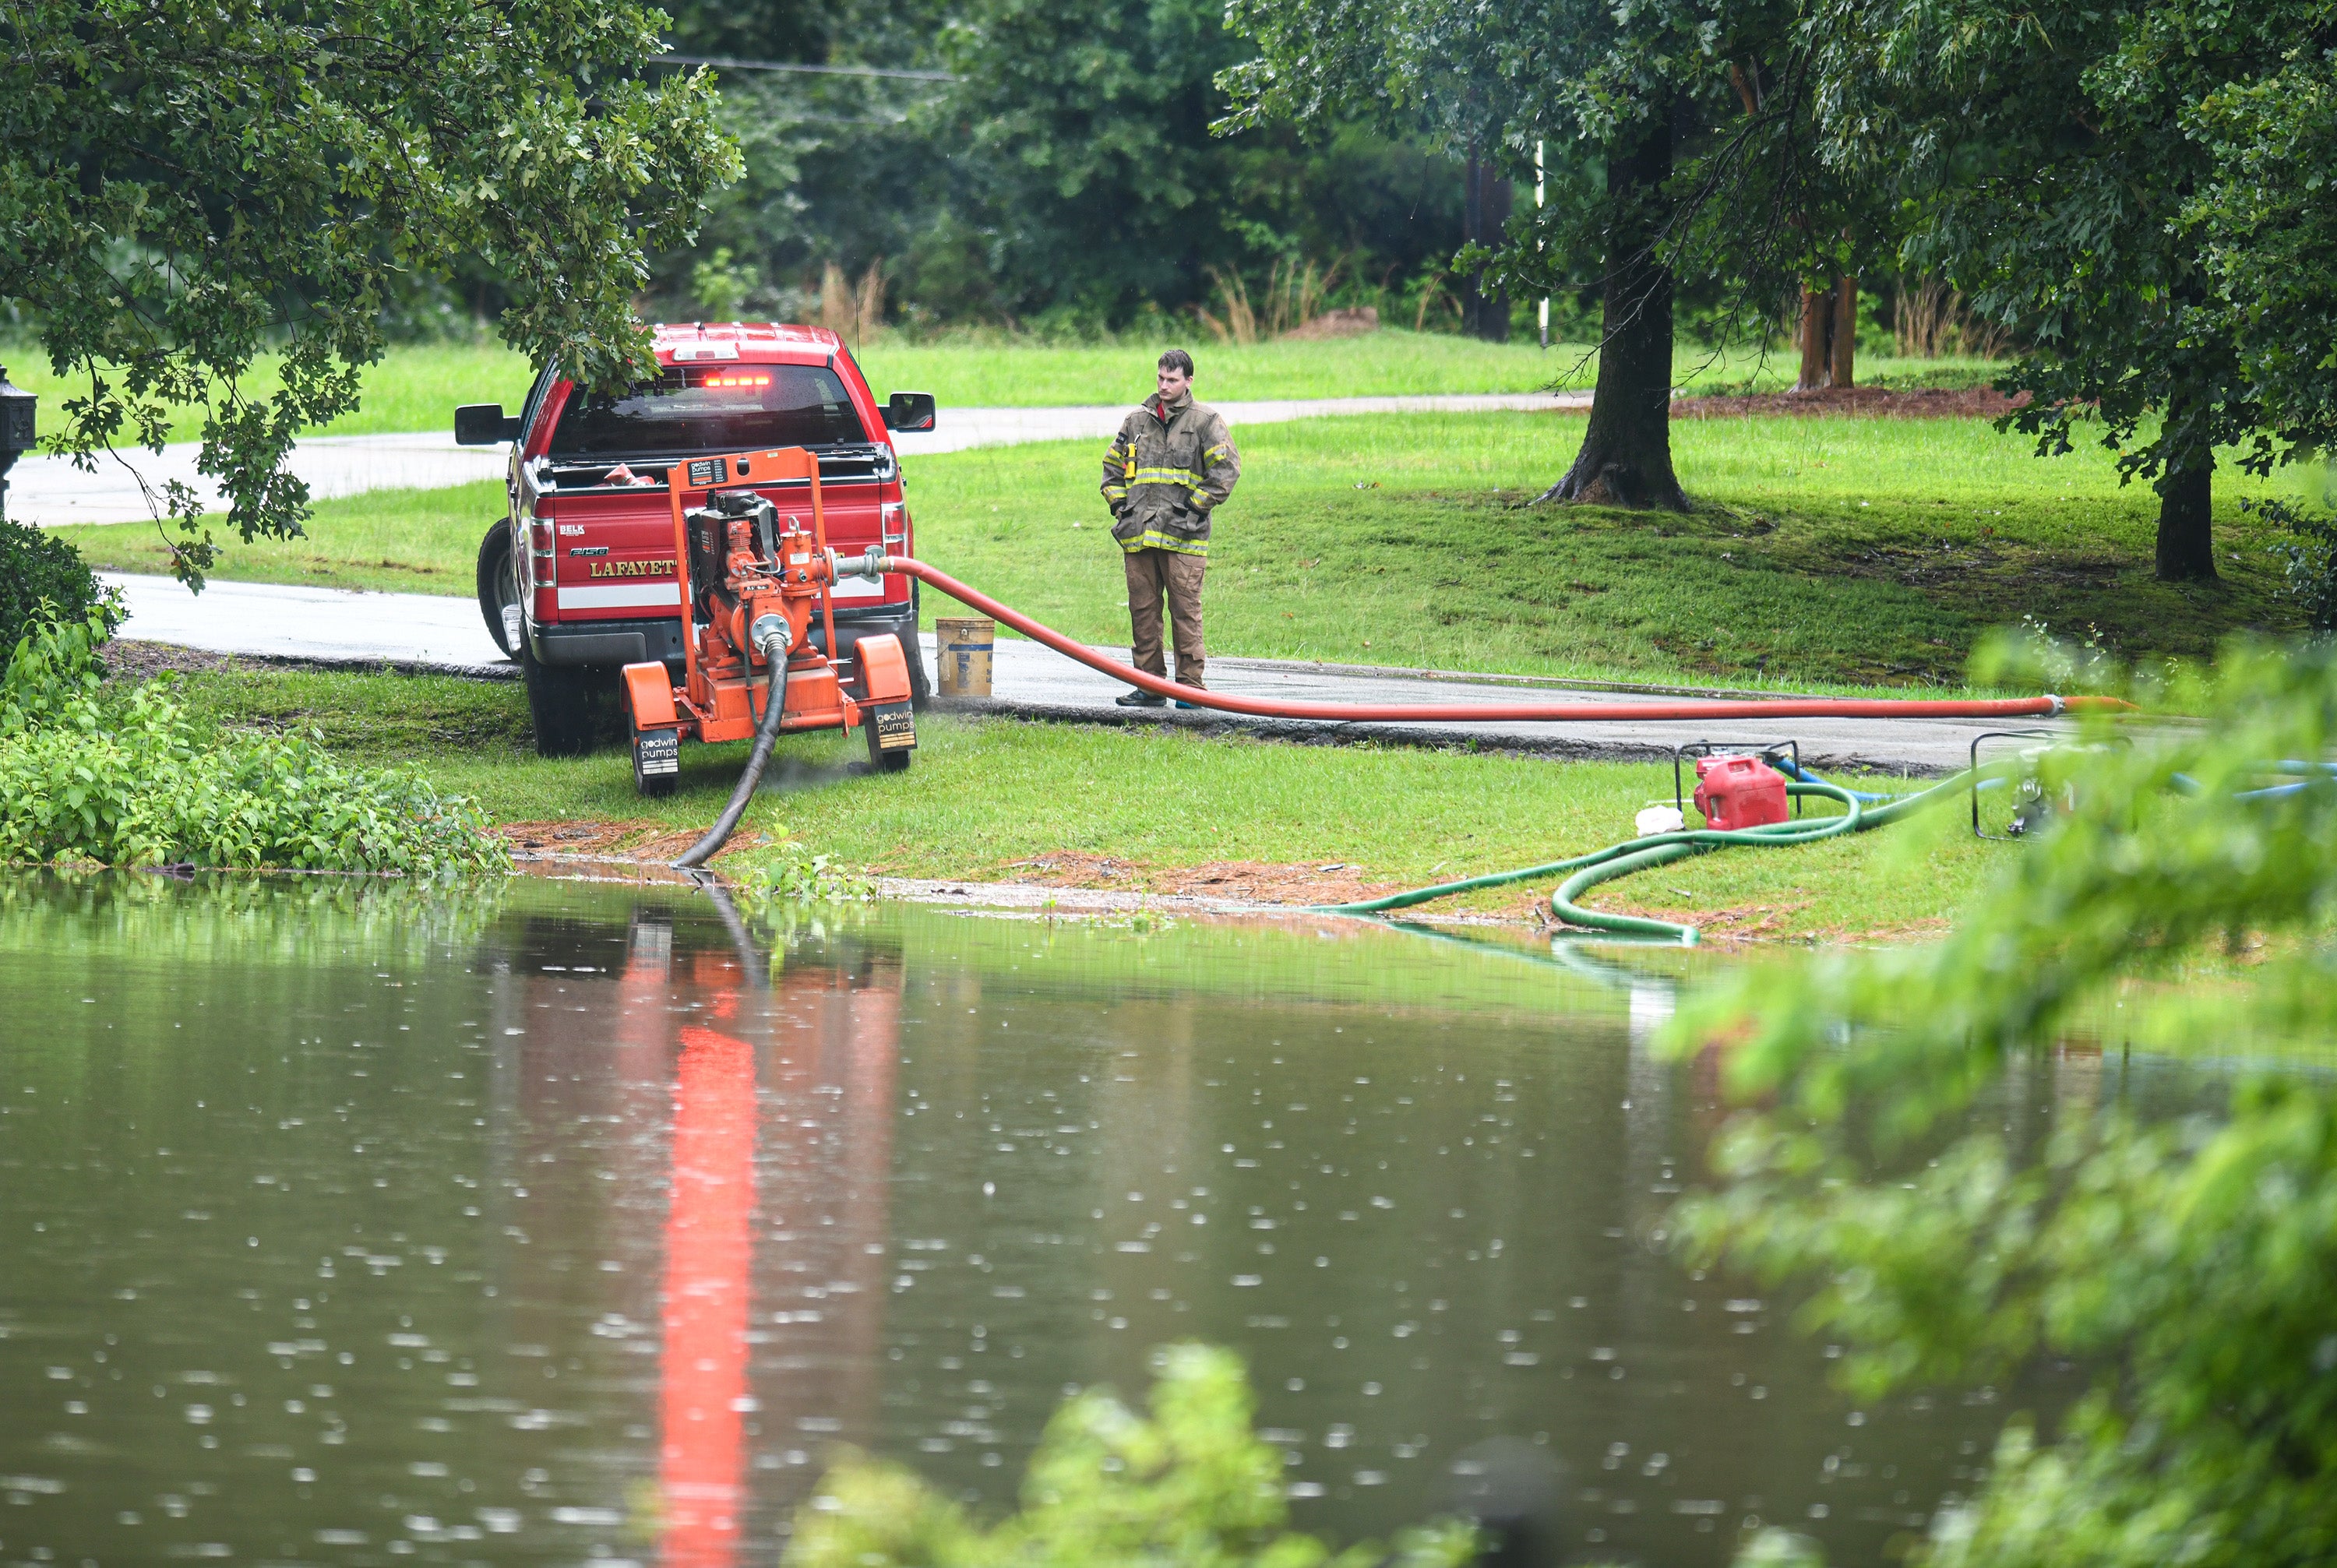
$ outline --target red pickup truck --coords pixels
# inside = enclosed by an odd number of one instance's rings
[[[842,555],[878,545],[891,554],[914,554],[914,539],[891,432],[932,430],[936,414],[930,395],[896,392],[881,407],[838,336],[820,328],[751,323],[660,325],[653,328],[658,378],[617,396],[588,396],[551,365],[539,373],[519,414],[507,416],[499,404],[458,407],[455,436],[463,445],[512,442],[508,515],[490,528],[478,552],[477,593],[490,634],[523,668],[539,754],[577,755],[622,733],[617,673],[623,664],[662,659],[680,683],[684,640],[666,475],[681,460],[708,454],[801,446],[817,454],[828,542]],[[834,603],[836,650],[815,624],[814,643],[832,657],[848,658],[861,635],[895,633],[907,655],[914,698],[922,704],[928,689],[918,642],[916,584],[903,575],[839,583]],[[782,511],[807,510],[806,481],[759,487]],[[684,506],[701,505],[703,495],[685,491]]]

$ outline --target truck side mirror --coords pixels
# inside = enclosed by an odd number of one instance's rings
[[[455,417],[455,437],[457,444],[466,446],[489,445],[520,437],[522,423],[520,416],[506,416],[500,404],[458,406]]]
[[[935,399],[932,394],[914,392],[895,392],[891,394],[884,412],[884,420],[887,428],[897,432],[916,433],[931,432],[935,428],[937,416]]]

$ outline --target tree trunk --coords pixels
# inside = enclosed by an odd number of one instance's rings
[[[2215,459],[2211,442],[2206,437],[2203,408],[2194,396],[2178,391],[2170,400],[2166,420],[2167,454],[2165,466],[2155,486],[2161,499],[2156,546],[2156,576],[2162,582],[2199,582],[2217,579],[2212,540],[2212,485]]]
[[[1491,243],[1498,246],[1505,231],[1512,210],[1514,189],[1511,180],[1495,173],[1490,166],[1486,170],[1481,211]],[[1479,337],[1490,341],[1506,344],[1511,335],[1511,301],[1505,290],[1484,297]]]
[[[1497,174],[1495,166],[1477,157],[1473,149],[1464,166],[1463,240],[1472,243],[1496,243],[1504,230],[1511,202],[1511,183]],[[1461,292],[1463,334],[1492,342],[1505,342],[1509,335],[1509,310],[1506,294],[1486,295],[1481,290],[1481,273],[1472,273],[1464,279]]]
[[[1473,142],[1463,164],[1463,195],[1462,238],[1465,245],[1480,244],[1483,231],[1482,165]],[[1463,336],[1478,337],[1482,311],[1482,299],[1478,287],[1481,274],[1472,272],[1463,276],[1460,288],[1461,324]]]
[[[1832,329],[1830,385],[1839,389],[1854,387],[1854,350],[1859,284],[1856,275],[1845,274],[1841,277],[1833,292]]]
[[[1655,252],[1662,222],[1661,191],[1673,169],[1673,127],[1670,115],[1659,115],[1640,128],[1638,136],[1609,151],[1607,172],[1608,201],[1599,368],[1585,440],[1569,473],[1540,498],[1639,508],[1687,509],[1672,464],[1668,430],[1674,348],[1672,275]]]
[[[1800,351],[1799,368],[1794,392],[1816,391],[1827,385],[1831,370],[1830,343],[1833,290],[1804,289],[1799,328]]]

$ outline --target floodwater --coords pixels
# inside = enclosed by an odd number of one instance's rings
[[[1674,994],[1651,958],[1550,960],[1345,923],[1113,925],[882,906],[753,929],[691,890],[533,881],[439,891],[337,880],[11,876],[0,887],[0,1563],[658,1563],[685,1568],[770,1563],[836,1445],[889,1455],[988,1510],[1008,1505],[1042,1423],[1071,1387],[1143,1387],[1149,1348],[1188,1338],[1235,1346],[1248,1361],[1300,1524],[1351,1540],[1432,1514],[1503,1439],[1557,1475],[1550,1543],[1565,1558],[1718,1564],[1754,1520],[1805,1530],[1839,1563],[1873,1562],[1970,1482],[2019,1391],[1964,1390],[1857,1408],[1825,1383],[1829,1353],[1742,1280],[1693,1278],[1664,1248],[1666,1215],[1716,1121],[1709,1064],[1667,1065],[1648,1045]],[[2101,1094],[2116,1063],[2069,1056],[2039,1070],[2038,1102]]]

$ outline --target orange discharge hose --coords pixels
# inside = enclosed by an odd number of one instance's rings
[[[1379,722],[1627,721],[1815,718],[2001,718],[2050,716],[2078,711],[2127,709],[2132,705],[2115,698],[2053,695],[2000,700],[1895,700],[1805,698],[1677,701],[1388,704],[1285,701],[1237,696],[1186,686],[1106,657],[914,558],[871,553],[865,564],[846,556],[843,569],[906,573],[1068,657],[1151,693],[1204,708],[1257,717]]]

